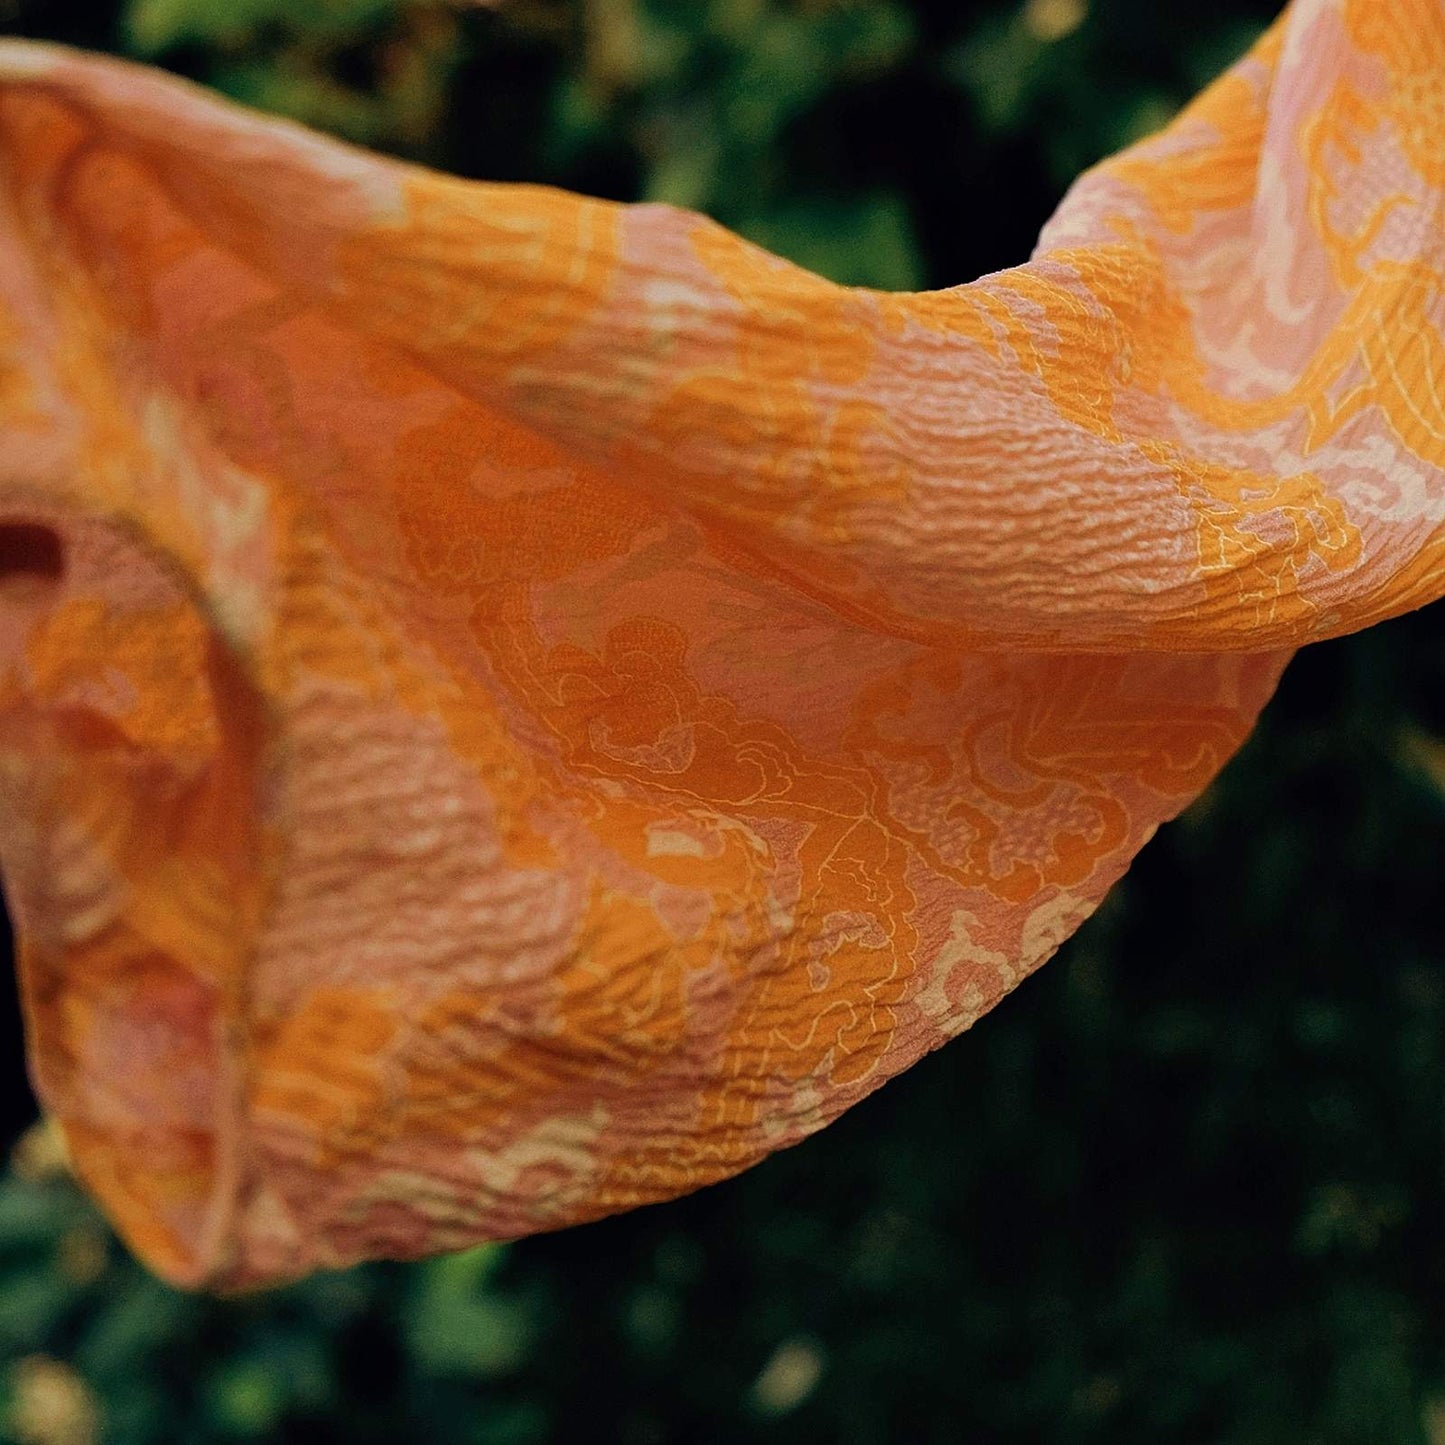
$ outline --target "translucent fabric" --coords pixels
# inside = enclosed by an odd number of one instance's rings
[[[454,180],[345,147],[132,65],[16,42],[0,44],[0,855],[15,919],[33,1079],[83,1178],[145,1260],[182,1283],[244,1286],[372,1256],[412,1256],[568,1224],[706,1185],[810,1133],[988,1010],[1078,927],[1155,829],[1198,795],[1245,737],[1294,647],[1379,622],[1445,592],[1445,13],[1435,0],[1303,0],[1168,129],[1081,178],[1024,266],[946,291],[902,296],[836,287],[687,212]]]

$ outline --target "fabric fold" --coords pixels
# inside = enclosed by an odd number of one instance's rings
[[[0,860],[16,922],[33,1078],[86,1180],[139,1253],[173,1280],[234,1288],[379,1255],[407,1257],[571,1223],[705,1185],[805,1136],[988,1010],[1083,921],[1152,833],[1203,789],[1247,734],[1294,647],[1379,622],[1445,592],[1445,352],[1441,340],[1442,121],[1420,98],[1445,82],[1445,17],[1428,0],[1303,0],[1168,128],[1076,182],[1027,264],[948,291],[900,296],[834,286],[684,211],[451,179],[351,149],[136,66],[23,42],[0,42]]]

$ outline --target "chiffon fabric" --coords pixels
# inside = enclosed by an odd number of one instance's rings
[[[692,1190],[804,1137],[989,1010],[1083,921],[1158,826],[1195,799],[1245,737],[1295,647],[1371,625],[1445,593],[1445,9],[1435,0],[1302,0],[1167,129],[1080,178],[1024,266],[938,293],[890,294],[834,286],[688,212],[452,179],[349,148],[134,65],[21,42],[0,43],[0,840],[36,1087],[84,1179],[139,1255],[172,1281],[230,1289],[375,1256],[411,1257],[564,1225]],[[959,196],[958,225],[991,198]]]

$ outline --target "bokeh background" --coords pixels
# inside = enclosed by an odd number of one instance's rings
[[[71,1181],[26,1087],[12,986],[0,1008],[0,1130],[11,1161],[0,1185],[0,1438],[18,1445],[264,1441],[669,1444],[673,1442],[1055,1442],[1059,1445],[1445,1445],[1445,621],[1438,608],[1300,655],[1252,741],[1210,792],[1157,838],[1100,912],[1053,962],[975,1028],[807,1143],[700,1195],[584,1228],[412,1266],[378,1265],[228,1302],[168,1290],[130,1260]],[[835,279],[892,288],[952,284],[1021,260],[1072,176],[1102,155],[1157,126],[1251,42],[1271,16],[1266,0],[858,0],[0,0],[0,29],[138,56],[349,138],[475,177],[548,181],[595,194],[691,205]]]

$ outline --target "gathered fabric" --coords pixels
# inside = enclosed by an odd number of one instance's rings
[[[451,179],[347,147],[138,66],[25,42],[0,42],[0,840],[36,1089],[84,1180],[143,1259],[177,1283],[239,1288],[376,1256],[411,1257],[570,1224],[715,1182],[806,1136],[987,1011],[1080,925],[1157,827],[1197,797],[1244,739],[1295,647],[1369,626],[1445,593],[1445,11],[1436,0],[1298,0],[1249,53],[1162,132],[1081,177],[1024,265],[939,293],[893,294],[835,286],[686,211]]]

